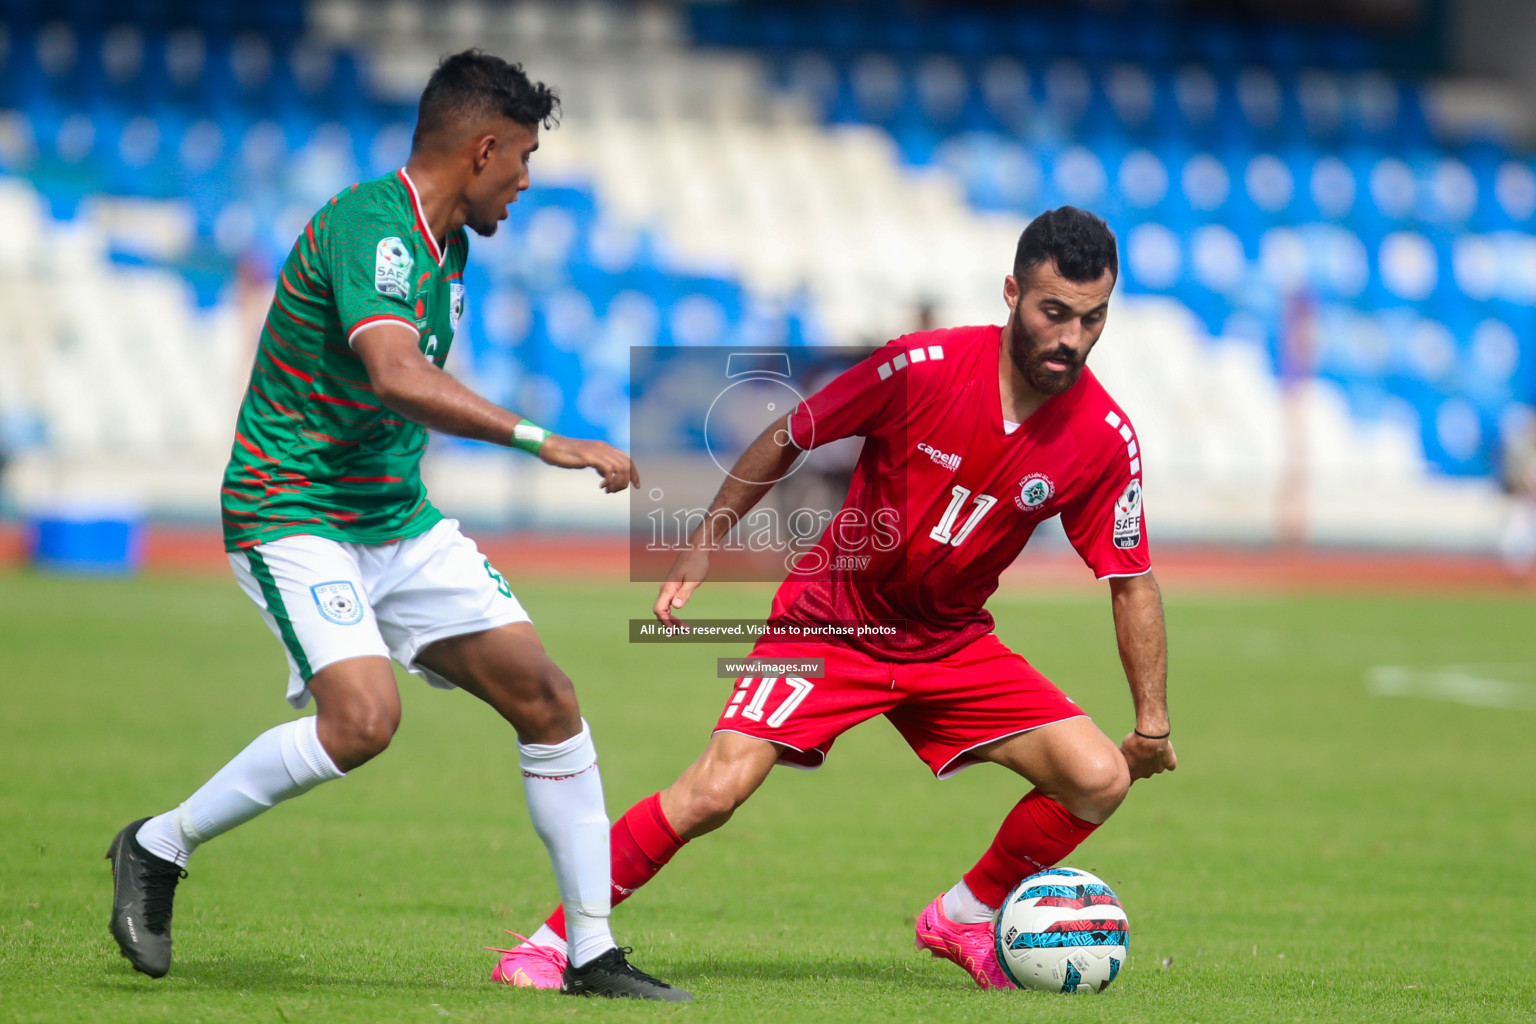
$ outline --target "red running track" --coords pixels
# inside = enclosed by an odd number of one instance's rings
[[[1164,590],[1185,591],[1443,593],[1447,591],[1498,593],[1536,597],[1536,576],[1513,577],[1492,557],[1433,553],[1296,548],[1254,548],[1165,545],[1154,550],[1155,570]],[[508,577],[619,582],[628,578],[628,548],[623,537],[562,534],[472,534],[491,561]],[[145,532],[145,571],[156,573],[225,574],[229,571],[217,528],[153,526]],[[1044,588],[1091,590],[1099,585],[1071,551],[1027,551],[1003,577],[1003,587],[1016,590]],[[17,524],[0,524],[0,569],[21,567],[26,561],[26,537]]]

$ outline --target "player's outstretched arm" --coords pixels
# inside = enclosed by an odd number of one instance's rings
[[[355,336],[353,346],[365,365],[373,392],[386,407],[431,429],[456,436],[509,446],[521,417],[482,398],[422,355],[415,332],[402,325],[382,322]],[[602,478],[600,486],[611,494],[640,483],[639,475],[628,456],[602,441],[569,438],[551,434],[538,446],[537,455],[546,463],[566,468],[594,468]]]
[[[1135,712],[1136,724],[1133,732],[1126,736],[1121,747],[1133,781],[1175,768],[1177,762],[1170,736],[1171,729],[1166,696],[1167,654],[1165,622],[1159,586],[1151,572],[1139,576],[1111,578],[1110,583],[1113,613],[1120,656],[1130,686]]]
[[[672,612],[683,607],[707,575],[710,551],[718,545],[746,512],[750,511],[788,471],[801,452],[790,439],[787,413],[773,422],[752,442],[735,463],[715,496],[703,521],[690,538],[688,547],[678,554],[652,609],[656,617],[668,626],[683,626]]]
[[[600,486],[609,493],[621,492],[630,486],[639,487],[641,483],[639,472],[628,455],[600,440],[585,440],[550,434],[537,450],[537,456],[548,464],[564,468],[593,468],[602,478]]]

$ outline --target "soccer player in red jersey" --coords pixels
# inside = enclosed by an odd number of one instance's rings
[[[919,914],[916,945],[960,964],[981,987],[1012,987],[993,956],[992,914],[1019,879],[1060,862],[1115,811],[1133,781],[1176,767],[1165,694],[1166,642],[1160,594],[1151,570],[1143,518],[1139,443],[1134,428],[1084,363],[1103,329],[1118,268],[1115,238],[1092,213],[1065,207],[1042,214],[1024,230],[1003,292],[1010,311],[1006,325],[919,332],[891,342],[775,421],[742,454],[661,589],[654,613],[669,625],[707,574],[710,553],[804,451],[853,434],[866,438],[844,505],[773,599],[768,634],[752,650],[754,660],[825,659],[822,679],[772,673],[739,679],[703,754],[670,787],[635,804],[611,830],[613,900],[621,901],[656,874],[686,842],[722,826],[776,765],[820,766],[837,735],[883,713],[940,779],[982,760],[1012,769],[1035,787],[1005,816],[994,841],[962,879]],[[1086,565],[1109,584],[1118,646],[1135,709],[1136,728],[1117,746],[1060,690],[996,637],[985,602],[1040,522],[1056,514]],[[507,977],[523,962],[560,960],[564,921],[558,910],[526,944],[506,956],[497,970]],[[792,638],[830,625],[894,623],[895,632],[838,633],[823,642]]]

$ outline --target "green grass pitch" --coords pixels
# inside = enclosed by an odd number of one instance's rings
[[[822,772],[779,771],[728,827],[684,850],[656,882],[616,912],[616,930],[641,965],[694,991],[694,1007],[595,1003],[492,985],[487,977],[506,928],[529,932],[553,905],[553,876],[525,815],[511,731],[471,698],[404,680],[405,718],[394,747],[378,761],[209,845],[195,857],[176,908],[176,966],[162,982],[133,975],[107,935],[109,838],[130,818],[170,807],[257,733],[287,716],[280,649],[231,581],[215,579],[72,580],[11,573],[0,576],[0,1012],[7,1021],[540,1021],[544,1020],[849,1021],[1503,1021],[1536,1019],[1536,605],[1516,598],[1169,596],[1173,717],[1181,769],[1135,787],[1123,809],[1069,861],[1103,876],[1120,892],[1132,923],[1131,961],[1107,994],[1088,998],[975,990],[959,969],[912,951],[913,915],[972,863],[1023,786],[991,766],[936,783],[881,720],[846,736]],[[628,645],[625,619],[647,614],[651,586],[518,585],[556,659],[575,677],[601,752],[611,814],[669,782],[700,748],[730,684],[714,679],[714,659],[738,647]],[[1084,704],[1117,739],[1132,723],[1104,596],[998,596],[999,633]],[[709,616],[761,615],[765,589],[707,586],[690,611]]]

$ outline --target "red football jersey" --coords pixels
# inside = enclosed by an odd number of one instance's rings
[[[1040,522],[1058,513],[1073,547],[1098,577],[1138,575],[1151,569],[1143,519],[1138,441],[1129,420],[1087,368],[1070,390],[1051,398],[1010,435],[1005,428],[999,385],[1000,326],[981,326],[922,332],[892,341],[796,406],[788,422],[794,443],[806,450],[855,434],[866,439],[843,506],[774,596],[770,621],[806,629],[830,622],[901,621],[895,634],[845,637],[850,644],[889,661],[918,661],[942,658],[994,629],[985,606],[1003,570],[1017,557]]]

